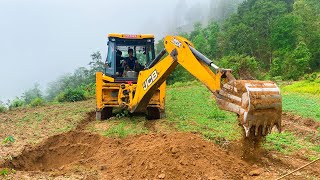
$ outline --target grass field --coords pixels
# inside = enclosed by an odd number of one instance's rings
[[[294,114],[299,115],[305,118],[311,118],[315,120],[320,121],[320,96],[305,93],[303,94],[299,94],[295,92],[294,93],[286,92],[282,94],[283,100],[283,110]]]
[[[206,138],[214,140],[218,140],[222,139],[229,140],[233,140],[238,139],[241,135],[241,130],[238,125],[238,123],[234,114],[220,110],[217,106],[214,99],[212,94],[204,86],[196,82],[187,86],[173,86],[169,88],[167,92],[166,107],[167,117],[168,121],[173,123],[178,130],[192,132],[198,132],[203,134]]]

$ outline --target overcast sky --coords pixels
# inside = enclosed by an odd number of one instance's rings
[[[209,0],[101,0],[0,0],[0,100],[12,99],[16,96],[21,96],[25,90],[32,87],[35,82],[39,82],[43,90],[47,83],[66,73],[73,72],[77,67],[84,66],[89,62],[91,52],[101,51],[104,59],[106,50],[107,34],[112,32],[123,33],[154,33],[158,38],[164,36],[168,30],[170,19],[173,19],[172,14],[177,14],[177,4],[185,1],[190,5],[197,3],[203,3]]]

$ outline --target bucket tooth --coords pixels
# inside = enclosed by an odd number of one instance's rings
[[[255,136],[258,136],[259,126],[256,126],[255,129]]]
[[[266,134],[266,128],[267,128],[265,124],[262,128],[262,135],[265,136]]]

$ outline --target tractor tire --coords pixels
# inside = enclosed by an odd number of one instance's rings
[[[106,120],[110,118],[111,116],[112,118],[112,113],[113,107],[105,107],[101,112],[101,120]]]
[[[147,110],[146,115],[146,119],[151,120],[161,119],[165,117],[165,113],[160,110],[159,108],[153,107],[148,107]]]

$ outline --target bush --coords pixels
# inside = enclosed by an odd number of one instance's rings
[[[4,103],[0,101],[0,113],[5,112],[7,109],[7,107],[3,104]]]
[[[314,73],[310,74],[306,74],[304,77],[304,79],[312,82],[316,80],[318,77],[317,73]]]
[[[257,78],[259,67],[258,69],[258,64],[256,59],[253,57],[246,56],[242,55],[237,55],[233,56],[227,56],[222,58],[219,64],[221,68],[229,68],[233,70],[233,75],[238,79],[253,79]]]
[[[310,63],[311,55],[309,50],[303,42],[300,42],[297,46],[293,51],[289,51],[285,50],[275,52],[276,57],[273,61],[271,65],[271,75],[274,76],[281,76],[286,80],[297,80],[310,70]]]
[[[37,97],[31,101],[30,104],[31,107],[35,107],[40,106],[44,104],[44,100],[40,97]]]
[[[68,89],[61,93],[56,97],[56,100],[59,102],[70,102],[81,101],[86,99],[86,91],[82,90],[84,89],[77,88],[75,89]]]
[[[24,101],[26,104],[30,104],[33,100],[39,97],[42,97],[42,93],[40,89],[40,85],[37,83],[35,83],[33,88],[29,89],[24,92],[22,97]]]
[[[21,99],[17,97],[15,99],[10,102],[9,108],[10,110],[16,108],[21,107],[25,105],[25,101],[24,101]]]

